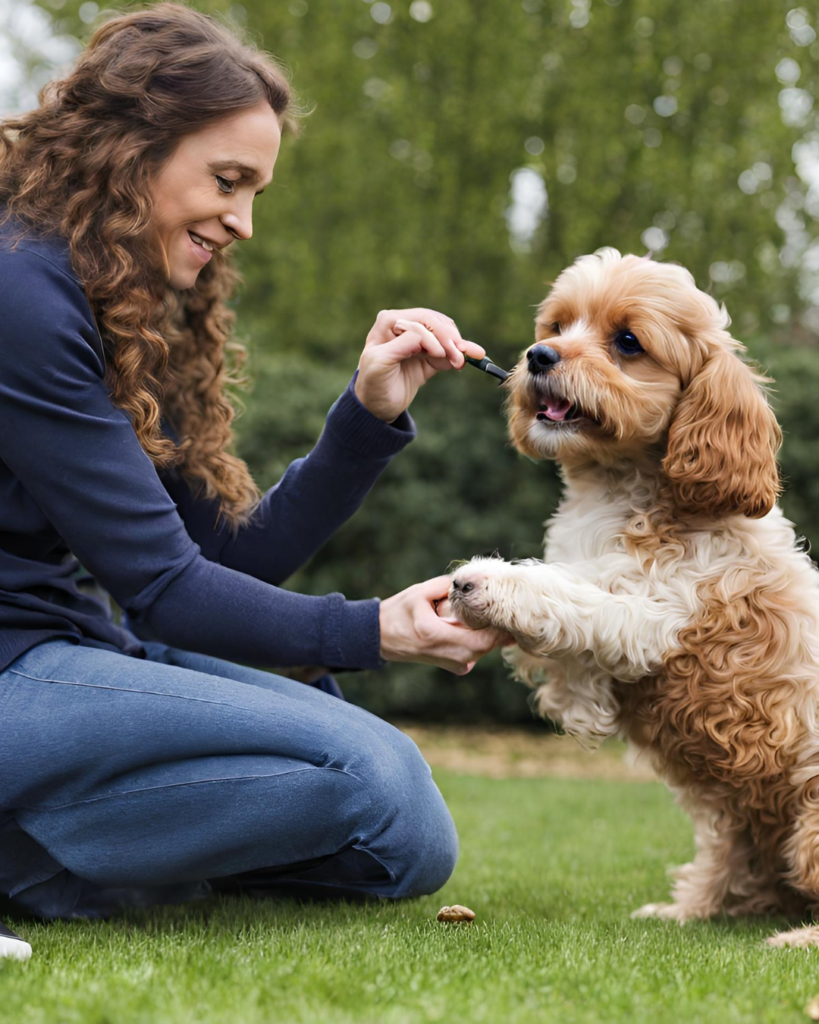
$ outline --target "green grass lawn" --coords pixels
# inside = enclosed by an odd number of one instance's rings
[[[659,783],[538,779],[490,780],[435,772],[459,826],[463,853],[452,881],[436,896],[400,904],[330,906],[214,899],[188,906],[141,912],[113,921],[21,925],[35,949],[30,965],[4,963],[0,968],[0,1020],[7,1022],[81,1022],[85,1024],[255,1022],[361,1022],[696,1021],[807,1021],[802,1008],[819,990],[819,951],[767,950],[762,941],[782,920],[717,921],[690,925],[628,919],[630,909],[667,896],[666,867],[691,855],[691,829]],[[457,901],[477,912],[475,925],[452,927],[435,922],[439,906]]]

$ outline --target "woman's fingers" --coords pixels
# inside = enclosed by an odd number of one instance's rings
[[[412,356],[423,354],[436,371],[451,369],[453,361],[461,363],[463,358],[458,350],[454,349],[451,342],[443,344],[429,331],[423,325],[399,320],[395,326],[396,338],[377,347],[379,355],[388,356],[390,362],[400,362]]]
[[[463,664],[459,663],[453,663],[451,666],[447,665],[440,665],[447,671],[449,671],[458,676],[463,676],[470,673],[476,663],[474,660]]]
[[[507,633],[492,627],[472,630],[459,623],[451,623],[438,617],[434,604],[447,598],[452,577],[443,575],[415,585],[381,602],[379,613],[382,657],[389,661],[407,661],[432,664],[459,675],[469,673],[477,661],[496,647],[513,641]]]
[[[439,576],[415,585],[415,589],[421,597],[426,598],[430,603],[447,597],[450,591],[452,582],[452,578],[449,574]]]
[[[484,347],[471,341],[464,341],[462,344],[461,349],[465,356],[480,360],[486,357],[486,351]]]
[[[430,310],[421,309],[400,311],[401,315],[396,319],[416,322],[427,328],[445,347],[449,342],[449,349],[448,354],[453,365],[459,369],[466,365],[462,355],[467,355],[472,358],[481,359],[487,355],[484,348],[476,343],[463,339],[455,322],[443,314]]]
[[[454,368],[462,369],[465,364],[464,355],[480,360],[486,356],[486,350],[476,343],[463,339],[455,321],[446,315],[434,310],[420,307],[409,309],[380,311],[366,341],[367,347],[386,344],[392,342],[397,334],[403,333],[407,328],[396,327],[401,322],[417,324],[435,337],[445,350],[445,357]]]
[[[451,337],[458,343],[463,341],[457,325],[453,319],[435,310],[421,307],[417,308],[395,311],[395,319],[403,319],[422,323],[436,335],[440,340],[444,337]]]
[[[458,341],[462,340],[457,326],[452,319],[434,311],[422,308],[396,310],[381,310],[378,314],[374,325],[368,337],[368,344],[381,344],[390,340],[396,321],[403,320],[417,322],[425,325],[437,335],[452,337]]]
[[[443,344],[452,343],[453,351],[464,352],[474,358],[483,358],[486,353],[482,347],[470,341],[463,339],[455,321],[451,318],[435,310],[420,307],[409,309],[380,311],[367,339],[368,344],[384,344],[392,339],[396,322],[403,320],[417,323],[425,327]]]
[[[434,648],[440,659],[463,667],[471,663],[472,665],[499,646],[506,646],[514,640],[503,631],[490,627],[479,630],[471,630],[459,625],[449,623],[445,620],[440,620],[440,628],[434,642],[430,644],[430,649]]]
[[[420,340],[423,348],[432,355],[442,358],[448,357],[446,343],[441,340],[423,324],[399,318],[396,322],[394,329],[400,338],[408,334],[417,336]]]

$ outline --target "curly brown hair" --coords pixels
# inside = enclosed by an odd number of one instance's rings
[[[184,135],[267,100],[284,130],[296,131],[298,115],[286,72],[275,58],[243,39],[235,26],[223,24],[180,3],[165,2],[112,18],[96,30],[68,77],[48,83],[40,92],[38,109],[0,121],[0,226],[14,216],[19,224],[18,239],[30,232],[61,235],[68,241],[72,266],[84,288],[106,351],[106,379],[113,403],[128,414],[140,443],[157,468],[177,467],[200,495],[219,500],[220,516],[234,530],[248,521],[261,496],[245,463],[231,452],[235,409],[228,388],[247,384],[239,374],[246,349],[232,338],[235,315],[226,303],[240,279],[228,253],[216,251],[200,272],[195,287],[181,292],[168,284],[166,261],[151,226],[152,206],[149,181],[171,156]],[[178,435],[179,445],[162,434],[160,421],[164,414]]]

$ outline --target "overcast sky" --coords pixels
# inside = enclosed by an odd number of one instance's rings
[[[26,0],[0,0],[0,115],[30,109],[37,106],[37,93],[44,83],[55,75],[61,66],[69,64],[78,51],[78,42],[71,37],[52,35],[48,17],[42,10]],[[32,58],[39,58],[46,66],[39,69],[34,78],[26,73],[25,67]]]

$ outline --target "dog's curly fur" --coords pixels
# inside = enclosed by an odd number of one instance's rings
[[[780,488],[775,455],[782,439],[760,375],[742,357],[745,348],[728,334],[729,316],[682,267],[605,249],[579,259],[560,275],[538,312],[535,337],[560,357],[547,372],[532,372],[525,352],[508,382],[510,435],[517,449],[532,457],[559,460],[566,495],[547,527],[545,562],[476,559],[454,571],[450,599],[456,614],[470,626],[494,625],[512,633],[518,643],[504,652],[518,679],[537,687],[536,707],[590,746],[609,736],[622,735],[647,756],[694,820],[697,851],[694,861],[678,869],[671,903],[648,905],[635,913],[684,921],[717,913],[808,912],[819,904],[819,575],[776,503]],[[771,938],[774,945],[819,945],[819,927],[810,925]],[[617,346],[618,333],[628,330],[644,349],[628,355]],[[570,418],[559,419],[569,402]]]

